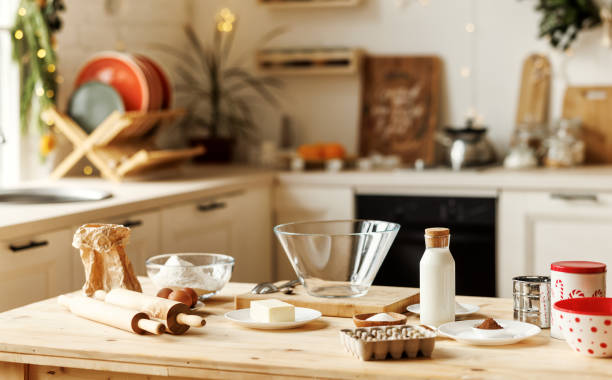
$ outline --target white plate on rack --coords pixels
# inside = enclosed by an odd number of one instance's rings
[[[304,325],[321,317],[321,312],[313,309],[299,307],[295,307],[295,322],[277,322],[271,323],[253,321],[250,316],[250,310],[248,308],[230,311],[225,314],[225,318],[239,325],[246,327],[257,329],[275,330],[296,328]]]
[[[466,316],[477,312],[480,310],[479,306],[470,304],[460,303],[456,303],[455,312],[455,316]],[[414,304],[407,307],[407,311],[417,314],[420,314],[420,304]]]
[[[438,331],[439,334],[456,340],[461,343],[476,345],[503,345],[512,344],[536,335],[540,333],[541,329],[537,326],[527,323],[511,320],[500,320],[496,319],[496,322],[504,328],[504,331],[493,337],[488,337],[480,335],[473,331],[473,328],[483,322],[483,318],[478,320],[466,320],[454,322],[450,322],[439,326]]]

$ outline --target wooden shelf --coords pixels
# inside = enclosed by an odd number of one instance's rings
[[[259,70],[263,73],[273,75],[348,75],[358,73],[362,55],[361,49],[337,48],[309,48],[307,49],[268,49],[258,51],[256,55],[256,63]]]
[[[171,121],[185,114],[185,110],[169,110],[149,112],[131,112],[123,113],[115,112],[108,116],[91,134],[87,134],[69,117],[52,108],[45,111],[43,115],[46,120],[52,121],[58,131],[65,135],[74,146],[73,150],[55,169],[51,174],[51,178],[56,179],[63,177],[82,157],[87,157],[100,171],[103,177],[115,182],[119,182],[129,175],[141,173],[148,170],[178,164],[190,158],[205,152],[205,147],[173,150],[161,150],[156,148],[149,133],[153,127]]]
[[[259,4],[267,7],[271,9],[281,9],[304,8],[325,8],[348,7],[358,6],[362,0],[258,0]]]

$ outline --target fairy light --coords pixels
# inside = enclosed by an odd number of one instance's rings
[[[37,87],[39,88],[36,88],[35,92],[37,96],[42,97],[45,93],[44,89],[41,87]]]
[[[47,53],[46,54],[46,50],[42,48],[37,51],[37,57],[41,59],[45,58]]]
[[[231,32],[233,29],[233,24],[236,20],[236,16],[231,10],[227,8],[223,8],[218,12],[217,17],[217,27],[218,31],[223,32]]]
[[[47,66],[47,70],[49,73],[53,73],[57,70],[56,69],[55,65],[51,63]]]
[[[55,79],[56,81],[56,83],[61,84],[64,82],[64,77],[60,75],[57,75]]]
[[[22,39],[24,35],[22,30],[19,29],[15,31],[14,35],[15,39],[20,40]]]
[[[51,89],[50,89],[46,91],[46,96],[49,98],[53,98],[55,94],[53,90]]]
[[[87,176],[88,176],[92,175],[93,171],[93,170],[92,166],[88,165],[86,165],[83,169],[83,174]]]
[[[26,15],[27,14],[27,10],[24,8],[22,7],[18,9],[18,15],[22,17]]]

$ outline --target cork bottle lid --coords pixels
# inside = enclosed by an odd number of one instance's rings
[[[439,236],[445,236],[450,234],[450,232],[449,228],[441,227],[432,227],[434,228],[429,228],[425,229],[425,235],[434,237]]]

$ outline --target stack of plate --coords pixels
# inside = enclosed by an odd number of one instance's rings
[[[95,129],[108,115],[115,111],[153,111],[170,108],[172,100],[172,88],[168,77],[162,68],[153,60],[145,56],[116,52],[104,52],[95,55],[81,68],[75,82],[75,89],[69,102],[68,113],[83,129],[89,133]]]

